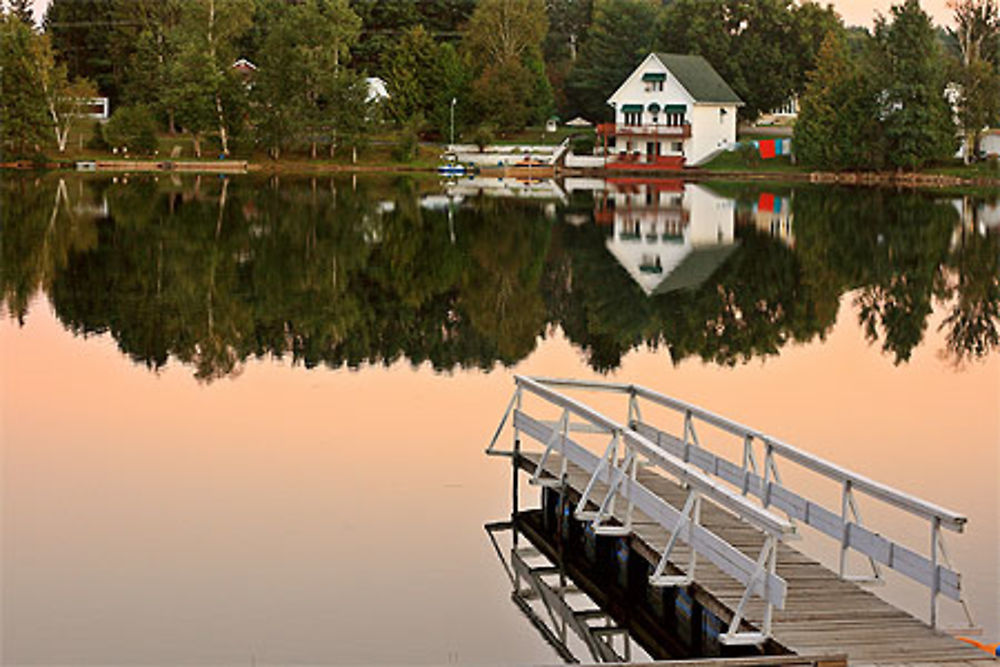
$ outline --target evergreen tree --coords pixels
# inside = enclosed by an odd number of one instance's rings
[[[53,47],[60,62],[66,65],[68,79],[85,78],[95,83],[101,95],[109,97],[113,108],[120,103],[121,84],[120,77],[122,66],[126,61],[112,51],[121,40],[117,36],[122,26],[114,26],[115,0],[90,0],[83,2],[76,0],[51,0],[43,20],[44,32],[51,37]]]
[[[434,96],[438,86],[437,65],[438,47],[421,24],[406,31],[391,50],[386,69],[389,97],[388,105],[391,115],[398,122],[403,123],[417,113],[429,114],[435,101]]]
[[[40,85],[35,59],[39,49],[38,42],[44,38],[12,14],[4,13],[0,15],[0,91],[0,148],[6,158],[11,150],[15,156],[24,156],[34,145],[42,143],[51,124],[46,98]]]
[[[874,70],[883,94],[881,115],[886,142],[887,160],[893,166],[904,169],[917,169],[931,162],[947,159],[954,153],[956,145],[956,131],[950,106],[945,97],[946,71],[932,22],[916,0],[906,0],[891,8],[891,21],[882,16],[877,19],[875,31]]]
[[[656,32],[657,5],[649,0],[594,0],[592,21],[583,38],[578,57],[566,78],[566,111],[568,115],[581,114],[592,120],[604,120],[611,116],[606,100],[652,49]]]
[[[859,169],[876,168],[883,164],[881,130],[878,121],[878,91],[874,89],[853,55],[842,32],[830,32],[819,51],[818,66],[809,76],[809,80],[800,99],[800,112],[795,128],[796,155],[803,163],[824,169]]]

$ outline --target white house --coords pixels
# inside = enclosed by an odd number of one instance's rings
[[[658,53],[650,53],[607,101],[615,113],[614,123],[603,124],[598,127],[608,158],[608,168],[678,168],[701,165],[736,140],[737,110],[744,103],[706,60],[699,56]]]
[[[595,217],[598,224],[612,225],[612,232],[606,242],[607,249],[626,270],[647,295],[660,294],[696,288],[706,281],[725,261],[738,245],[734,238],[735,220],[735,204],[733,200],[719,196],[699,185],[676,180],[659,179],[646,181],[625,180],[616,183],[611,179],[607,190],[600,194]]]

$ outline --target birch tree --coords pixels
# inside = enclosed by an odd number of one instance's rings
[[[237,40],[250,28],[253,17],[253,0],[189,0],[181,4],[181,14],[178,29],[173,32],[178,52],[203,52],[207,65],[205,87],[213,109],[223,155],[228,156],[230,152],[227,120],[223,88],[234,75],[231,68],[235,58]]]
[[[958,43],[961,57],[957,78],[960,88],[957,100],[958,117],[963,133],[965,164],[970,163],[978,148],[983,128],[1000,115],[1000,2],[996,0],[952,0],[949,4],[953,11],[953,16],[956,27],[948,30]]]

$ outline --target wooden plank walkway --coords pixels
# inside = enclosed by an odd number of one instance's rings
[[[772,634],[775,641],[796,654],[847,654],[851,665],[981,665],[994,660],[989,655],[931,627],[922,621],[882,600],[856,583],[839,579],[838,574],[783,542],[778,549],[777,574],[788,582],[788,592],[784,610],[774,610]],[[744,553],[755,559],[763,544],[764,536],[732,514],[707,501],[702,507],[701,523]],[[734,610],[739,603],[744,587],[704,559],[698,559],[695,581],[727,609]],[[659,560],[669,536],[661,526],[637,510],[633,513],[633,530],[637,551],[653,563]],[[675,507],[681,507],[687,494],[677,484],[654,471],[640,467],[638,481]],[[570,463],[567,469],[567,484],[579,494],[586,487],[591,475]],[[762,621],[764,605],[757,597],[747,604],[745,619],[756,626]],[[530,473],[536,469],[540,454],[522,453],[518,464]],[[553,452],[546,462],[545,471],[556,477],[562,467],[559,455]],[[682,567],[688,562],[689,550],[679,542],[671,559]],[[602,497],[607,487],[598,483],[596,497]],[[618,519],[624,520],[623,503],[618,503]]]

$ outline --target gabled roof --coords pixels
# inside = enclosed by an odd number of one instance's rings
[[[720,75],[702,56],[674,54],[656,52],[655,56],[680,83],[697,102],[704,103],[733,104],[741,107],[744,103]]]

